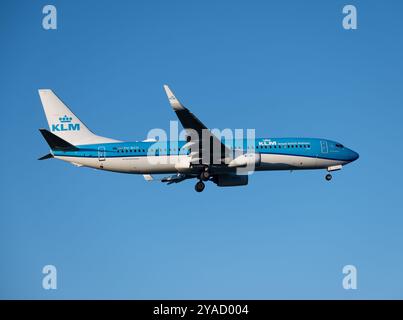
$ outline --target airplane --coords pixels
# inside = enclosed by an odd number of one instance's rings
[[[262,171],[324,169],[328,172],[324,178],[329,182],[332,178],[331,172],[336,171],[359,158],[359,154],[336,141],[318,138],[285,138],[221,139],[209,129],[177,99],[168,86],[163,85],[172,108],[184,128],[186,135],[184,140],[168,141],[158,141],[153,139],[131,142],[125,142],[96,135],[49,89],[38,90],[50,130],[38,129],[50,147],[50,152],[37,160],[43,160],[53,158],[65,161],[79,167],[87,167],[121,173],[142,174],[147,182],[155,180],[152,174],[170,174],[169,176],[156,180],[169,184],[178,183],[188,179],[198,179],[194,189],[201,193],[205,188],[205,182],[210,181],[221,187],[248,185],[250,173]]]

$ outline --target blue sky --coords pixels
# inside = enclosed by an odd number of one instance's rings
[[[324,299],[403,298],[402,172],[399,167],[402,154],[403,25],[401,1],[173,1],[51,1],[58,9],[58,30],[42,30],[42,11],[45,1],[2,1],[0,5],[0,79],[3,155],[0,159],[1,181],[0,208],[0,298],[66,299],[106,298],[155,299],[234,298],[238,299],[317,298]],[[327,138],[339,141],[360,153],[360,159],[335,174],[330,184],[324,180],[325,171],[267,172],[253,175],[249,187],[221,189],[209,184],[203,194],[195,193],[192,180],[173,186],[145,182],[141,176],[116,174],[75,167],[57,160],[37,161],[49,149],[36,129],[47,126],[37,92],[38,88],[52,88],[94,132],[124,141],[143,139],[151,128],[169,128],[169,120],[176,120],[161,86],[168,82],[182,102],[212,128],[255,128],[258,137],[302,136]],[[342,7],[353,3],[358,9],[358,30],[347,31],[342,28]],[[349,263],[358,268],[358,289],[346,291],[342,286],[342,267]],[[42,266],[54,264],[58,271],[58,289],[46,291],[42,287]]]

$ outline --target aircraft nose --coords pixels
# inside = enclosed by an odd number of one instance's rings
[[[359,158],[359,154],[356,152],[351,150],[351,161],[354,161],[358,159]]]

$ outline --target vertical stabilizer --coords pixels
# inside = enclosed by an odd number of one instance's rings
[[[101,143],[116,142],[116,140],[98,136],[92,133],[85,125],[50,89],[39,89],[39,94],[45,113],[48,123],[50,132],[73,145],[80,145]]]

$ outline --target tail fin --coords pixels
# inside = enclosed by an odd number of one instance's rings
[[[72,145],[80,145],[100,143],[116,142],[118,140],[115,140],[98,136],[91,132],[84,124],[50,89],[40,89],[39,92],[40,97],[47,119],[50,131],[46,131],[60,138]]]

